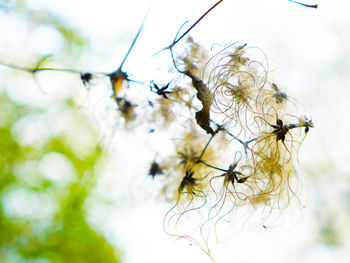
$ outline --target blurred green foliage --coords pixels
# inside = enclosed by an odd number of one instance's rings
[[[88,121],[78,114],[72,102],[64,103],[64,107],[71,115],[75,122],[91,135],[89,140],[82,145],[78,143],[79,151],[71,146],[67,136],[79,137],[78,130],[71,127],[66,127],[59,132],[51,133],[48,137],[28,143],[22,143],[19,134],[28,134],[25,128],[23,133],[16,134],[16,125],[28,116],[39,115],[43,110],[21,106],[12,101],[5,95],[0,95],[0,217],[0,262],[120,262],[120,252],[115,250],[101,234],[92,229],[85,218],[86,206],[86,201],[94,187],[98,174],[95,167],[106,155],[98,144],[93,130]],[[65,166],[69,168],[61,170]]]

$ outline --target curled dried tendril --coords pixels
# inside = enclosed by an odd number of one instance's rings
[[[209,134],[214,135],[214,131],[213,130],[210,126],[210,108],[213,101],[213,97],[207,86],[203,83],[203,81],[193,75],[188,71],[186,71],[185,74],[186,75],[192,79],[192,83],[193,87],[197,90],[197,97],[202,103],[202,108],[201,110],[196,112],[195,117],[197,124]]]

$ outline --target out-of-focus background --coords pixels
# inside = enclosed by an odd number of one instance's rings
[[[148,155],[157,139],[148,134],[141,137],[115,118],[115,108],[111,96],[104,79],[96,79],[90,87],[84,87],[78,74],[50,71],[34,74],[0,65],[0,262],[210,262],[209,258],[196,247],[167,236],[162,229],[162,220],[170,205],[154,198],[149,187],[152,182],[146,177],[152,156]],[[195,40],[208,46],[237,42],[260,48],[269,60],[269,75],[281,85],[315,124],[300,148],[297,169],[300,186],[298,193],[300,204],[281,211],[280,215],[257,224],[243,227],[212,249],[215,259],[219,262],[350,262],[350,144],[349,103],[350,37],[349,0],[329,1],[323,0],[303,1],[308,4],[319,4],[319,9],[306,8],[285,0],[225,0],[193,29],[191,35]],[[191,24],[215,2],[207,0],[102,1],[78,0],[13,0],[0,2],[0,62],[32,68],[42,57],[52,54],[45,62],[45,66],[100,72],[111,72],[118,67],[148,11],[143,31],[123,68],[134,79],[147,83],[157,71],[164,72],[170,67],[168,51],[151,56],[170,44],[182,24],[187,20]]]

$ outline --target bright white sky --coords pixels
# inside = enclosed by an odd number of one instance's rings
[[[330,90],[335,82],[341,97],[349,93],[343,93],[346,83],[341,81],[341,72],[333,67],[339,63],[339,68],[349,68],[350,19],[348,13],[350,9],[350,1],[305,0],[304,3],[320,5],[317,10],[302,7],[284,0],[225,0],[190,33],[195,40],[204,43],[216,43],[223,44],[237,41],[262,48],[269,59],[271,69],[275,69],[272,76],[305,106],[305,112],[312,116],[318,130],[312,131],[303,146],[310,150],[302,153],[305,158],[303,165],[307,166],[324,159],[323,153],[327,151],[330,157],[345,172],[349,172],[350,167],[342,164],[349,162],[345,158],[350,156],[349,150],[338,148],[344,141],[349,141],[344,132],[334,137],[337,147],[333,144],[319,143],[328,134],[334,134],[334,127],[338,127],[349,118],[344,116],[350,109],[347,103],[340,103]],[[105,71],[110,72],[116,69],[129,47],[144,18],[146,11],[150,8],[143,32],[124,66],[124,70],[146,82],[149,78],[148,63],[158,63],[164,54],[158,59],[148,59],[151,55],[170,44],[180,26],[188,19],[190,25],[215,2],[211,0],[156,0],[152,1],[138,0],[102,0],[98,1],[86,0],[29,0],[29,5],[34,8],[49,9],[60,15],[75,27],[81,28],[86,36],[92,40],[92,52],[85,53],[82,60],[81,68],[96,71]],[[258,225],[254,228],[239,232],[229,241],[212,250],[218,263],[231,262],[243,263],[266,262],[272,263],[285,262],[349,262],[350,258],[344,254],[344,250],[327,248],[320,245],[312,244],[314,232],[313,222],[310,216],[312,211],[305,198],[306,207],[303,211],[297,210],[296,214],[286,211],[286,216],[265,229]],[[187,242],[179,241],[175,242],[162,231],[162,218],[168,208],[161,204],[136,204],[106,209],[97,206],[92,212],[91,220],[101,226],[108,239],[116,244],[125,251],[125,263],[142,262],[211,262],[208,258],[195,247],[190,247]],[[59,49],[59,37],[45,31],[32,33],[30,37],[20,32],[26,32],[27,28],[14,21],[9,21],[19,28],[17,34],[0,26],[3,37],[11,43],[8,53],[0,53],[0,59],[12,60],[20,64],[21,56],[18,51],[31,54],[33,49],[38,53],[44,54],[51,53]],[[34,100],[28,93],[17,92],[17,100]],[[112,184],[113,175],[107,174],[100,185]],[[128,166],[127,160],[121,160],[117,156],[117,164]],[[59,82],[53,84],[55,92],[62,89]],[[25,39],[32,39],[27,48],[23,51]],[[110,195],[120,196],[114,192],[124,188],[115,184],[115,191]],[[322,103],[328,96],[330,103],[325,108]],[[310,196],[306,185],[305,196]],[[43,99],[41,94],[37,102],[41,103]],[[63,60],[60,65],[65,66]]]

